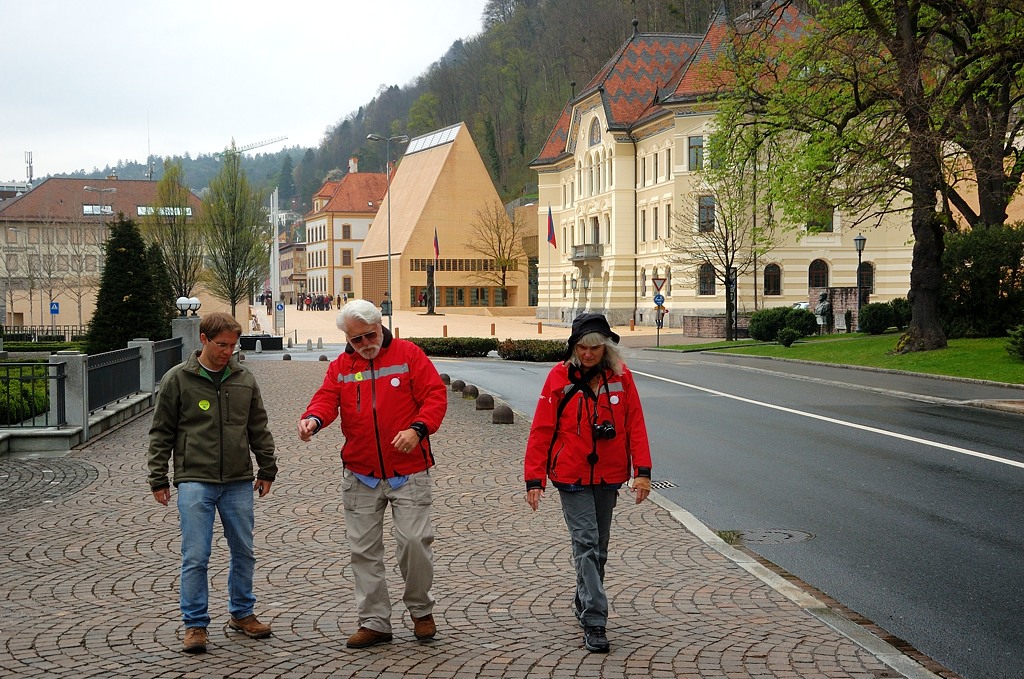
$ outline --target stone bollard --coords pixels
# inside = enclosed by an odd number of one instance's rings
[[[282,358],[282,360],[288,361],[292,360],[291,354],[285,353]]]
[[[492,424],[514,424],[514,414],[512,410],[509,406],[503,404],[495,407],[492,416]]]
[[[313,347],[312,346],[312,341],[311,339],[307,339],[306,346],[306,351],[312,351]]]
[[[262,341],[262,340],[257,339],[255,343],[255,352],[259,354],[263,352]]]
[[[317,349],[322,350],[323,348],[323,342],[322,337],[318,337],[317,344]]]
[[[476,399],[475,406],[476,404],[476,410],[494,410],[494,399],[492,395],[484,393],[479,395]]]
[[[290,349],[291,348],[293,347],[293,339],[290,335],[287,339],[286,347]]]
[[[445,385],[450,385],[451,380],[450,376],[446,373],[440,373],[439,375],[442,381]]]
[[[328,357],[325,355],[320,355],[318,359],[320,361],[325,362],[329,361]]]
[[[479,389],[474,385],[466,385],[462,391],[463,398],[469,399],[470,398],[476,398],[479,394]]]
[[[465,381],[457,379],[452,381],[450,385],[453,392],[461,392],[465,386]]]

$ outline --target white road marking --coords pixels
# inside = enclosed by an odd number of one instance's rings
[[[873,427],[806,412],[778,405],[747,398],[679,381],[648,373],[632,370],[634,374],[692,389],[729,399],[809,418],[919,444],[930,446],[966,455],[1024,469],[1024,463],[979,452],[960,447],[885,430]]]

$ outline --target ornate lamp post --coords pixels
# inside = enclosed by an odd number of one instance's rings
[[[857,319],[856,330],[860,333],[860,318],[862,302],[862,277],[861,270],[862,254],[866,243],[866,239],[862,234],[858,234],[858,236],[854,238],[854,242],[858,258],[858,263],[856,275],[857,289]]]
[[[371,133],[366,138],[372,141],[384,141],[386,145],[386,173],[388,214],[387,219],[387,261],[386,294],[388,325],[390,331],[392,327],[392,307],[393,303],[392,288],[392,273],[391,262],[392,256],[391,233],[391,195],[390,182],[391,178],[390,157],[390,142],[405,143],[409,141],[408,135],[398,135],[387,137],[377,134]]]

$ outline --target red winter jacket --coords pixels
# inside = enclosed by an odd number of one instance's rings
[[[564,396],[573,390],[569,363],[560,363],[551,370],[543,387],[533,420],[527,446],[524,468],[524,478],[528,489],[546,487],[546,477],[557,483],[582,485],[621,484],[636,476],[650,477],[651,455],[642,408],[631,372],[624,365],[620,376],[605,370],[604,379],[597,393],[596,411],[598,424],[611,421],[616,433],[613,439],[595,439],[592,430],[596,402],[578,388],[562,407],[557,423],[556,417]]]
[[[383,328],[384,342],[378,355],[368,362],[349,346],[339,357],[330,363],[323,384],[313,396],[302,418],[314,416],[321,421],[321,429],[331,424],[340,412],[342,429],[345,439],[341,452],[343,465],[355,473],[378,478],[388,478],[421,472],[434,465],[429,436],[422,438],[417,448],[408,453],[399,452],[391,444],[397,434],[415,422],[423,423],[429,435],[439,429],[447,408],[447,390],[434,366],[420,348],[408,341],[394,338]]]

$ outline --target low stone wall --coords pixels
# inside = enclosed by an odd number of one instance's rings
[[[690,337],[724,339],[726,335],[726,315],[718,316],[683,316],[681,324],[682,335]],[[744,338],[748,336],[749,316],[738,316],[735,332],[737,337]]]

